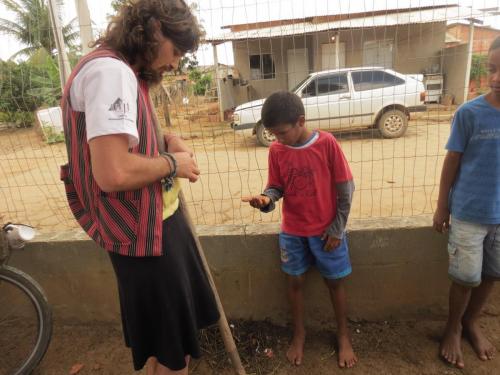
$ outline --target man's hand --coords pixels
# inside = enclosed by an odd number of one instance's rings
[[[325,241],[326,239],[325,247],[324,245],[324,250],[328,252],[332,251],[339,247],[340,243],[341,243],[341,239],[331,236],[326,233],[324,233],[321,239]]]
[[[175,157],[177,164],[177,174],[176,172],[177,177],[189,179],[190,182],[193,183],[197,181],[200,175],[200,171],[195,160],[193,159],[189,153],[185,152],[176,152],[171,154]]]
[[[448,231],[450,224],[450,213],[448,209],[446,208],[438,208],[435,212],[433,218],[433,226],[436,231],[440,233],[444,233]]]
[[[257,195],[255,196],[248,196],[242,197],[242,202],[249,202],[252,207],[257,208],[259,209],[267,206],[271,203],[271,199],[267,196],[263,195]]]
[[[170,134],[165,134],[164,137],[168,152],[170,153],[174,153],[187,152],[192,158],[194,155],[194,153],[180,137]]]

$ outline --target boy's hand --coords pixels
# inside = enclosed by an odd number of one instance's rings
[[[326,240],[325,247],[324,245],[324,250],[328,252],[335,250],[340,245],[341,241],[341,240],[335,237],[331,236],[326,233],[322,236],[322,240]]]
[[[252,207],[257,208],[259,209],[267,206],[271,203],[271,199],[267,196],[263,195],[257,195],[255,196],[248,196],[242,197],[242,202],[249,202]]]
[[[440,233],[444,233],[448,231],[450,224],[450,213],[448,209],[446,208],[438,208],[435,212],[435,213],[433,217],[433,226],[436,231]]]

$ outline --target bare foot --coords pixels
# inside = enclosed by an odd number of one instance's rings
[[[494,356],[496,349],[483,333],[478,324],[476,323],[464,323],[464,334],[471,344],[479,358],[484,361],[491,360]]]
[[[463,354],[461,348],[461,329],[457,330],[453,330],[447,327],[446,329],[440,345],[440,354],[443,359],[450,364],[459,368],[464,368]]]
[[[303,354],[305,339],[305,332],[300,334],[294,334],[294,336],[288,350],[287,351],[286,355],[290,363],[294,365],[298,366],[302,364]]]
[[[356,364],[358,360],[354,352],[350,338],[348,334],[340,335],[338,337],[339,352],[338,357],[338,364],[340,368],[352,368]]]

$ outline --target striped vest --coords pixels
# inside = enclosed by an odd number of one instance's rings
[[[70,88],[74,78],[83,66],[92,59],[103,57],[110,57],[123,60],[114,52],[101,47],[82,58],[74,69],[65,87],[61,102],[64,131],[68,155],[68,164],[61,166],[61,179],[64,183],[68,202],[71,210],[79,224],[94,241],[104,249],[124,255],[140,257],[149,256],[160,256],[162,252],[162,187],[159,181],[144,188],[132,191],[107,193],[101,190],[94,179],[91,168],[89,147],[86,136],[86,126],[85,113],[73,111],[70,100]],[[147,82],[138,79],[137,112],[137,126],[140,143],[128,152],[154,157],[159,155],[155,125]]]

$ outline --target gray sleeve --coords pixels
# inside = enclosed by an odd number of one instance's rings
[[[337,210],[335,218],[331,225],[327,228],[326,233],[330,236],[341,239],[346,227],[348,217],[350,212],[353,194],[355,187],[354,182],[351,180],[336,185],[337,191]]]
[[[271,201],[269,205],[260,209],[262,212],[267,213],[273,211],[275,208],[275,202],[282,198],[283,196],[283,192],[279,189],[271,187],[266,189],[265,189],[262,195],[269,197]]]

